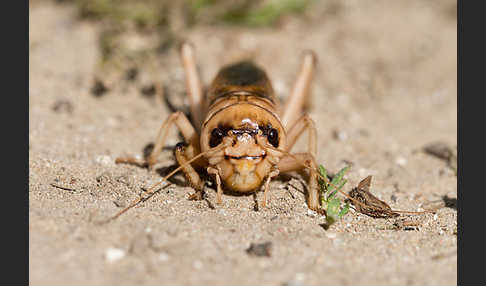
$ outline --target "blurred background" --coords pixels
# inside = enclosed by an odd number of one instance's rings
[[[331,0],[183,0],[179,1],[161,0],[55,0],[59,4],[73,7],[77,11],[73,15],[80,20],[95,23],[98,28],[97,44],[99,53],[96,73],[101,84],[108,85],[121,76],[116,74],[138,75],[138,67],[151,68],[151,74],[156,74],[154,81],[163,81],[163,75],[167,70],[165,58],[173,56],[173,52],[183,40],[193,40],[203,57],[209,57],[214,64],[201,60],[202,76],[210,80],[221,64],[242,57],[260,59],[272,73],[277,69],[282,73],[295,73],[301,51],[306,48],[316,50],[325,74],[323,81],[326,90],[352,90],[376,96],[393,93],[401,84],[420,89],[438,87],[455,79],[447,73],[455,68],[455,49],[456,1],[452,0],[381,1]],[[284,62],[274,63],[270,62],[287,49],[293,49]],[[287,87],[277,78],[277,90],[284,94]],[[31,6],[51,2],[47,0],[31,0]],[[151,92],[150,86],[144,89]],[[263,55],[275,55],[270,58]]]
[[[456,157],[457,131],[457,11],[455,0],[230,0],[29,0],[29,278],[33,285],[195,285],[203,284],[226,285],[229,280],[239,285],[335,285],[457,285],[457,210],[453,203],[457,197]],[[192,192],[181,173],[174,177],[180,182],[128,212],[113,223],[100,227],[93,222],[106,219],[139,195],[142,188],[159,179],[164,169],[174,164],[171,147],[180,141],[175,131],[169,137],[156,171],[114,163],[118,156],[143,154],[154,140],[162,122],[172,112],[165,102],[167,98],[179,109],[186,110],[187,102],[183,70],[177,47],[185,39],[194,44],[199,71],[204,83],[208,85],[222,66],[240,59],[252,59],[266,71],[278,96],[284,100],[289,94],[300,65],[302,52],[307,49],[315,50],[318,60],[308,112],[316,123],[318,134],[317,162],[333,174],[345,166],[351,166],[344,191],[348,191],[368,175],[373,175],[371,192],[395,209],[417,210],[430,202],[443,203],[437,213],[416,217],[420,226],[410,231],[396,228],[393,221],[378,220],[351,212],[328,230],[321,228],[322,218],[308,211],[303,194],[306,181],[296,174],[271,181],[272,197],[269,208],[255,213],[252,197],[224,195],[222,208],[211,209],[205,201],[195,202],[187,200],[187,194]],[[250,258],[246,251],[250,243],[269,240],[273,243],[272,257]],[[302,136],[293,151],[304,151],[307,136]],[[214,202],[215,192],[208,186],[208,201]]]

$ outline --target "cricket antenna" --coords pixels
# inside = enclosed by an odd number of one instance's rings
[[[146,192],[146,196],[142,196],[134,201],[128,206],[114,215],[108,219],[99,223],[100,224],[105,224],[117,218],[126,212],[140,203],[145,201],[149,199],[154,195],[162,189],[157,188],[159,185],[166,181],[180,170],[194,161],[207,154],[219,151],[227,145],[223,145],[218,148],[215,148],[199,154],[194,157],[178,167],[157,182],[150,186]],[[167,186],[171,184],[165,185]]]

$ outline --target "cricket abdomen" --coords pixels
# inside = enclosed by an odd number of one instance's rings
[[[213,104],[218,98],[225,97],[234,92],[245,92],[253,94],[255,96],[265,98],[275,104],[275,97],[272,85],[269,79],[264,71],[253,63],[249,61],[244,61],[229,65],[222,68],[213,81],[208,91],[208,99],[210,104]]]

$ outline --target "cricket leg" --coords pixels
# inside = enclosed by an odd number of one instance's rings
[[[203,191],[204,183],[201,179],[199,175],[191,164],[186,163],[197,155],[195,151],[196,148],[192,145],[187,146],[183,143],[177,143],[174,153],[177,161],[180,166],[183,166],[182,170],[184,173],[186,178],[189,182],[191,186],[195,189],[195,193],[189,196],[189,200],[203,200]]]
[[[317,148],[317,130],[314,121],[306,114],[301,117],[288,129],[286,151],[290,152],[297,141],[307,129],[308,131],[308,152],[315,157]]]
[[[184,137],[185,143],[181,143],[177,144],[174,152],[177,161],[180,166],[184,166],[182,170],[190,184],[196,191],[193,195],[190,196],[190,199],[202,199],[202,195],[204,183],[201,179],[199,175],[195,170],[192,164],[199,165],[204,165],[204,160],[198,160],[191,164],[185,164],[187,162],[200,153],[199,142],[199,137],[187,117],[181,112],[175,112],[169,116],[169,117],[162,125],[157,138],[156,143],[152,152],[147,159],[149,166],[153,166],[156,162],[159,155],[165,143],[166,138],[170,129],[174,123]]]
[[[300,71],[295,82],[291,93],[288,99],[282,112],[282,122],[285,127],[291,126],[296,119],[302,114],[303,108],[310,94],[309,90],[315,66],[317,59],[315,53],[312,51],[308,51],[304,54],[301,66]]]
[[[281,173],[286,172],[304,170],[306,166],[311,167],[309,178],[307,198],[307,203],[309,208],[315,211],[319,211],[319,196],[317,176],[315,159],[311,154],[307,153],[296,153],[291,156],[287,155],[282,157],[279,162],[277,166]]]
[[[192,157],[200,153],[199,148],[199,137],[196,132],[194,128],[186,116],[181,111],[173,113],[165,120],[160,129],[153,149],[151,153],[147,158],[147,162],[150,168],[157,162],[157,159],[164,145],[168,134],[170,130],[173,126],[175,124],[178,129],[181,133],[184,138],[184,141],[194,149],[192,152],[194,153]]]
[[[189,42],[184,42],[181,46],[180,50],[180,54],[183,64],[185,72],[186,80],[186,87],[189,100],[191,113],[194,125],[198,131],[202,123],[204,110],[203,99],[203,90],[200,78],[197,69],[196,62],[194,54],[194,48]]]
[[[286,151],[289,153],[299,137],[308,129],[308,133],[307,152],[305,153],[295,154],[294,157],[288,156],[284,156],[280,161],[278,165],[281,172],[285,170],[291,171],[300,166],[299,170],[304,168],[303,163],[310,167],[309,172],[308,192],[307,201],[309,208],[316,210],[319,206],[319,193],[317,177],[317,165],[315,160],[317,149],[317,131],[314,122],[307,114],[298,119],[295,123],[289,130],[287,137],[287,142]]]
[[[217,188],[217,194],[216,203],[218,204],[222,204],[222,195],[223,191],[222,188],[222,184],[220,174],[220,170],[219,170],[216,168],[212,167],[208,167],[207,170],[208,174],[210,174],[215,175]]]
[[[149,155],[144,162],[142,162],[136,158],[132,157],[125,157],[116,159],[116,163],[125,163],[139,165],[148,165],[149,168],[152,168],[157,161],[157,157],[158,157],[165,143],[168,133],[172,127],[174,123],[182,134],[185,140],[188,145],[192,145],[194,150],[195,156],[199,153],[199,137],[196,133],[193,127],[185,115],[181,112],[175,112],[168,117],[163,123],[161,127],[157,136],[156,142],[153,149]]]
[[[178,163],[182,168],[182,170],[186,176],[192,187],[196,189],[195,198],[202,198],[203,182],[191,164],[202,166],[205,166],[205,161],[201,158],[189,164],[186,163],[196,156],[200,154],[199,141],[199,137],[187,117],[181,112],[175,112],[168,117],[163,123],[160,129],[153,149],[151,153],[147,158],[146,162],[151,169],[157,161],[157,159],[165,143],[168,134],[171,129],[175,125],[184,137],[185,143],[180,143],[176,145],[175,152],[175,156]],[[134,163],[136,159],[130,157],[126,158],[118,158],[117,163]]]
[[[269,195],[269,185],[270,181],[280,173],[280,171],[278,168],[274,168],[268,175],[264,185],[264,196],[262,204],[262,207],[266,207],[267,205],[267,198],[268,200],[267,192]]]

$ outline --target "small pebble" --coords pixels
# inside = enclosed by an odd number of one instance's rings
[[[338,140],[339,141],[346,141],[348,139],[348,135],[345,131],[335,130],[334,129],[333,134],[334,139]]]
[[[400,156],[396,158],[395,163],[400,166],[402,166],[402,167],[407,165],[407,159],[403,157]]]
[[[225,211],[223,209],[219,209],[218,211],[217,209],[217,213],[222,215],[225,216],[227,215]]]
[[[99,155],[101,156],[97,156],[95,160],[96,160],[96,162],[102,165],[109,166],[107,165],[112,165],[114,162],[115,161],[111,159],[110,156],[106,155]]]
[[[328,237],[330,239],[335,239],[337,236],[337,234],[332,232],[327,232],[325,233],[326,237]]]
[[[301,282],[295,281],[291,281],[284,283],[284,286],[304,286],[306,285],[299,283]]]
[[[202,269],[203,265],[203,263],[201,261],[197,260],[196,259],[193,263],[193,267],[196,269]]]
[[[334,246],[339,246],[343,245],[343,240],[338,238],[337,239],[333,239],[332,241]]]
[[[123,258],[126,254],[124,250],[117,248],[108,248],[105,252],[105,259],[108,263],[112,263],[117,261]]]
[[[110,118],[107,118],[106,123],[108,126],[112,127],[116,127],[118,124],[118,120],[112,117],[108,117]]]
[[[314,217],[318,216],[317,215],[317,212],[316,212],[312,210],[308,209],[307,212],[307,216]]]
[[[297,272],[295,275],[295,281],[303,281],[305,278],[305,274],[301,272]]]
[[[165,262],[169,260],[170,260],[170,256],[166,253],[165,252],[161,252],[158,257],[159,261]]]

